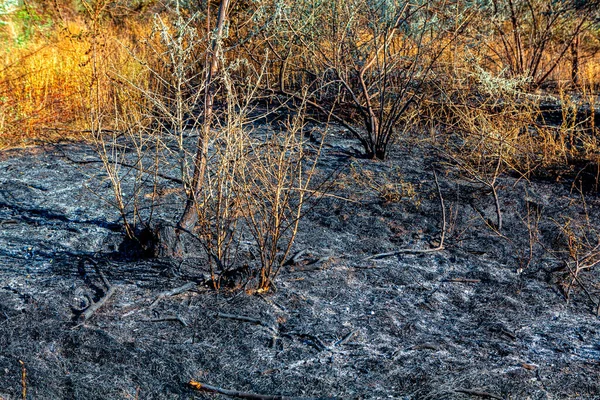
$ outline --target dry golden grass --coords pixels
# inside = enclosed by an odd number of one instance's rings
[[[143,125],[147,117],[154,118],[142,94],[145,89],[161,92],[169,82],[153,79],[150,71],[160,71],[162,76],[172,75],[164,58],[167,48],[152,31],[154,25],[135,14],[116,23],[106,20],[94,21],[72,10],[67,19],[57,22],[39,16],[41,28],[24,35],[24,20],[6,17],[0,26],[0,149],[30,145],[43,141],[85,139],[90,130],[123,128],[122,116],[128,116],[127,126]],[[569,143],[578,127],[563,123],[559,133],[535,125],[539,117],[538,100],[528,99],[526,107],[520,98],[516,107],[510,108],[514,93],[491,93],[483,103],[475,105],[467,98],[472,94],[495,85],[518,82],[518,77],[507,77],[507,66],[502,63],[502,41],[497,35],[483,38],[484,43],[474,49],[469,29],[486,23],[466,16],[464,32],[458,28],[445,36],[422,36],[418,42],[400,33],[388,44],[397,49],[399,55],[395,70],[407,70],[421,50],[421,61],[426,66],[430,57],[436,56],[435,77],[422,77],[416,72],[406,80],[430,79],[439,81],[447,93],[465,97],[455,101],[447,115],[436,115],[446,124],[458,123],[467,143],[478,153],[483,144],[482,136],[490,140],[488,153],[500,152],[509,163],[524,164],[527,170],[531,163],[555,163],[573,156],[573,147]],[[302,67],[323,57],[333,60],[346,53],[335,40],[336,36],[317,36],[319,43],[302,43],[314,47],[309,60],[305,59],[306,53],[286,42],[287,35],[281,41],[283,48],[277,48],[275,40],[266,47],[259,35],[248,43],[256,44],[255,54],[251,54],[252,45],[229,53],[226,58],[267,65],[265,69],[270,80],[277,81],[280,62],[263,63],[262,47],[285,57],[289,71],[281,77],[292,87],[304,84],[302,80],[293,74],[294,62]],[[579,86],[573,90],[571,79],[572,69],[570,56],[564,56],[548,78],[553,93],[566,103],[577,101],[587,103],[594,109],[596,92],[600,84],[600,56],[592,50],[598,46],[594,33],[583,32],[579,66]],[[365,47],[373,37],[365,27],[358,24],[354,35],[356,39],[355,48]],[[551,64],[564,47],[558,42],[549,47],[540,62],[543,67]],[[587,135],[580,138],[586,142],[581,149],[592,158],[598,153],[596,143]],[[245,40],[249,27],[231,33],[231,39]],[[503,111],[493,105],[494,97],[502,97]],[[172,28],[171,16],[162,15],[165,25]],[[405,88],[412,97],[412,82],[404,83]],[[294,50],[286,57],[285,45]],[[399,120],[398,124],[412,124],[416,122]],[[524,58],[532,56],[524,46]],[[389,112],[389,106],[383,105],[383,113]],[[538,154],[534,161],[527,155]],[[535,135],[524,134],[532,131],[534,125]],[[392,77],[398,75],[393,71],[388,74]],[[379,62],[383,52],[375,57]],[[117,114],[121,116],[116,127]]]
[[[113,27],[109,26],[94,34],[85,23],[72,21],[59,29],[54,29],[49,33],[33,38],[24,45],[14,42],[0,48],[0,149],[25,146],[41,142],[85,139],[88,133],[91,105],[94,101],[102,106],[100,112],[105,120],[105,128],[109,127],[115,107],[124,107],[119,90],[114,83],[114,76],[137,80],[144,75],[139,63],[130,56],[136,45],[136,37],[142,36],[144,28],[134,23],[127,27],[127,35]]]

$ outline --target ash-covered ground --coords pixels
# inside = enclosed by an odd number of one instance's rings
[[[489,187],[451,166],[432,146],[417,141],[398,143],[388,161],[380,162],[351,157],[354,143],[340,133],[328,136],[320,164],[324,177],[336,173],[326,196],[309,210],[294,246],[296,261],[285,266],[276,282],[275,293],[251,296],[242,291],[215,291],[199,282],[208,273],[205,257],[192,253],[180,260],[126,258],[119,215],[112,205],[111,187],[93,150],[86,144],[68,144],[8,151],[0,157],[0,399],[21,399],[24,386],[29,399],[212,399],[229,397],[195,391],[187,385],[190,379],[227,389],[270,395],[347,399],[600,399],[600,326],[597,314],[600,299],[599,268],[590,266],[598,255],[596,230],[600,230],[600,200],[597,191],[577,192],[569,182],[501,176],[496,184],[504,227],[498,232],[494,198]],[[99,270],[117,292],[83,324],[76,311],[101,298],[105,289]],[[438,246],[443,228],[445,232],[444,250],[369,258],[377,254],[403,249],[430,249]],[[161,293],[191,282],[199,283],[181,294],[158,297]],[[433,171],[436,167],[446,215],[445,227]],[[173,218],[180,203],[174,201],[162,217]]]

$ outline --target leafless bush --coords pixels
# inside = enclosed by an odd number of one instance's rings
[[[288,256],[297,233],[300,220],[305,211],[303,207],[308,199],[314,198],[315,193],[311,188],[316,169],[316,163],[320,148],[312,158],[304,150],[303,114],[289,120],[282,131],[273,134],[261,142],[251,142],[242,176],[238,183],[238,196],[242,199],[241,203],[244,219],[258,248],[260,264],[259,290],[268,290]]]
[[[475,57],[485,58],[486,69],[493,73],[510,78],[524,78],[522,88],[531,88],[541,86],[570,56],[571,68],[571,77],[574,83],[578,83],[578,71],[580,59],[579,49],[580,37],[591,29],[594,23],[594,2],[578,2],[574,1],[552,2],[541,0],[499,0],[477,8],[476,24],[472,24],[472,34],[470,38],[480,45],[471,47]]]
[[[279,63],[278,92],[293,99],[297,99],[299,88],[309,87],[308,107],[345,126],[362,145],[365,157],[383,159],[391,143],[415,124],[423,87],[432,77],[432,71],[442,53],[467,23],[466,19],[458,21],[450,31],[439,24],[433,28],[441,12],[430,4],[352,1],[328,1],[317,4],[306,2],[295,3],[291,12],[283,14],[282,22],[288,29],[275,34],[267,43]]]
[[[311,185],[319,150],[309,158],[304,150],[304,107],[300,106],[281,131],[258,132],[252,121],[260,111],[256,110],[257,89],[265,77],[265,68],[242,59],[230,60],[223,50],[228,1],[220,4],[215,31],[209,29],[204,36],[198,33],[199,14],[186,18],[179,11],[173,23],[156,16],[153,35],[147,39],[146,56],[152,53],[156,64],[150,63],[132,50],[132,55],[145,67],[143,74],[149,75],[153,84],[143,87],[136,81],[120,76],[113,76],[113,82],[139,99],[140,113],[132,115],[117,114],[115,118],[120,130],[111,135],[97,128],[98,147],[116,199],[114,204],[121,214],[128,235],[141,241],[140,230],[155,235],[145,246],[159,255],[182,256],[181,235],[193,235],[208,255],[212,284],[217,289],[223,286],[226,274],[251,262],[240,257],[240,250],[249,236],[253,241],[260,262],[256,269],[251,265],[250,277],[257,275],[256,289],[264,291],[270,288],[293,244],[307,199],[313,196]],[[178,220],[157,227],[152,221],[159,208],[165,192],[176,196],[185,206]],[[123,181],[133,181],[133,188],[124,194]],[[166,67],[160,67],[159,60],[166,60]],[[204,65],[198,54],[206,55]]]

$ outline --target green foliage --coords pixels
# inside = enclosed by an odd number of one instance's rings
[[[25,46],[38,34],[46,32],[52,27],[53,23],[51,19],[43,15],[34,4],[30,4],[21,0],[5,0],[0,3],[0,41],[17,46]]]

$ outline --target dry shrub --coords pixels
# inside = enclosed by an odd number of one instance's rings
[[[260,269],[258,286],[259,290],[268,290],[288,257],[297,232],[300,220],[304,215],[307,203],[314,198],[313,181],[315,174],[316,162],[321,149],[311,155],[305,151],[304,126],[304,114],[302,113],[293,118],[290,118],[280,131],[271,133],[268,137],[261,141],[247,137],[246,141],[248,148],[241,175],[237,185],[238,190],[237,197],[241,199],[241,208],[245,223],[248,227],[259,253]]]
[[[522,177],[536,177],[561,181],[582,179],[582,170],[588,181],[592,181],[593,169],[598,173],[599,145],[596,125],[596,91],[599,75],[594,73],[600,64],[598,54],[597,25],[592,4],[573,2],[547,2],[535,0],[501,0],[468,8],[472,18],[460,36],[444,51],[437,66],[437,89],[433,90],[423,108],[423,114],[432,120],[432,132],[442,133],[445,150],[466,174],[489,187],[501,173],[508,171]],[[590,182],[586,185],[598,189],[598,179],[594,182]]]
[[[444,93],[445,104],[438,112],[448,113],[437,118],[442,121],[444,130],[452,134],[451,147],[455,147],[451,153],[461,161],[475,170],[485,174],[491,173],[496,167],[498,160],[502,160],[503,169],[507,167],[522,171],[528,171],[535,165],[536,161],[533,157],[535,153],[530,150],[535,141],[529,130],[530,125],[536,122],[538,111],[536,103],[532,102],[516,93],[505,92],[502,97],[491,93],[485,93],[484,86],[479,87],[483,92],[469,88],[465,90],[457,85],[456,89],[449,93]]]
[[[583,65],[591,61],[597,65],[598,60],[593,59],[598,50],[598,43],[594,33],[596,27],[595,5],[591,2],[580,2],[572,1],[556,2],[541,0],[499,0],[491,2],[483,3],[473,9],[475,14],[473,22],[464,36],[460,50],[465,53],[475,53],[476,58],[484,62],[480,65],[494,75],[504,74],[508,77],[514,79],[526,78],[527,88],[533,88],[571,82],[577,84]]]
[[[180,14],[172,19],[155,16],[152,32],[142,42],[145,48],[136,50],[155,62],[131,52],[148,77],[147,86],[142,86],[135,80],[113,74],[113,82],[126,97],[139,98],[139,113],[127,113],[117,108],[114,123],[119,129],[113,133],[104,131],[101,123],[95,123],[94,137],[114,194],[113,203],[121,215],[129,237],[148,247],[157,246],[153,251],[159,255],[185,255],[184,247],[171,248],[170,231],[193,237],[205,252],[214,289],[244,286],[249,291],[266,291],[273,287],[273,282],[290,251],[308,200],[314,197],[312,181],[320,148],[306,153],[304,107],[297,108],[279,131],[254,124],[254,120],[264,118],[264,110],[257,107],[257,88],[262,84],[265,68],[256,69],[244,59],[230,60],[221,51],[219,44],[209,50],[213,33],[203,33],[193,27],[203,25],[202,16],[187,17]],[[191,199],[195,202],[195,223],[189,228],[170,222],[155,223],[152,218],[161,213],[162,199],[165,192],[172,194],[176,203],[184,204]],[[220,60],[215,74],[210,73],[215,89],[215,103],[209,129],[205,118],[208,65],[203,60],[208,50],[215,51]],[[194,173],[198,166],[197,152],[205,151],[205,163],[201,173],[202,185],[195,191]],[[159,233],[154,243],[143,243],[143,234],[150,231]]]
[[[280,24],[287,29],[276,29],[263,45],[272,53],[278,72],[272,79],[278,87],[272,88],[286,99],[297,99],[304,89],[308,88],[308,106],[323,118],[343,125],[360,142],[365,158],[385,159],[391,145],[414,125],[418,115],[418,108],[425,83],[430,79],[438,58],[464,27],[465,22],[462,17],[450,24],[438,23],[443,18],[443,9],[429,3],[370,2],[361,0],[343,1],[330,0],[322,2],[302,1],[291,3],[281,12]]]

